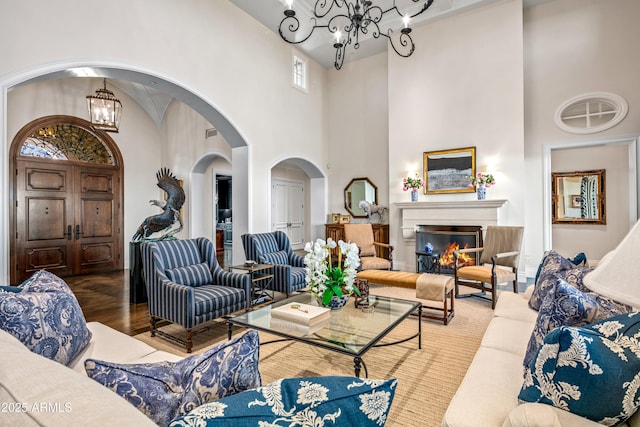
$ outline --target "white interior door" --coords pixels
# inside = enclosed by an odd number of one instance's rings
[[[300,249],[304,247],[304,235],[303,231],[304,211],[304,197],[303,184],[299,182],[290,184],[288,193],[289,201],[289,225],[287,233],[291,242],[293,249]]]
[[[304,244],[304,186],[302,182],[296,181],[273,180],[272,189],[272,231],[280,230],[286,233],[294,250],[303,248]]]

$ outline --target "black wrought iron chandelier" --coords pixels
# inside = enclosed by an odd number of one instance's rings
[[[317,28],[324,28],[334,35],[335,40],[333,46],[336,49],[334,67],[339,70],[342,66],[345,58],[345,52],[348,45],[353,45],[353,49],[359,49],[360,35],[365,36],[369,34],[375,38],[386,37],[396,53],[403,57],[410,57],[416,47],[410,35],[411,31],[409,24],[411,19],[425,12],[432,4],[434,0],[410,0],[414,3],[423,3],[422,7],[418,12],[411,14],[403,14],[394,1],[392,7],[386,10],[374,5],[373,1],[363,0],[348,1],[344,0],[317,0],[313,10],[313,15],[310,19],[311,28],[308,33],[300,36],[297,32],[301,27],[295,12],[292,8],[293,0],[287,0],[288,7],[284,12],[284,17],[279,26],[279,32],[283,40],[292,44],[302,43],[309,39]],[[404,26],[396,35],[391,27],[385,32],[381,30],[379,24],[386,14],[396,14],[403,19]],[[333,9],[335,14],[330,15]]]

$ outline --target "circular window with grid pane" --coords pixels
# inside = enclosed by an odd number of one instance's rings
[[[628,110],[628,105],[624,99],[616,94],[603,92],[596,92],[580,95],[570,99],[561,104],[556,111],[555,117],[555,121],[558,127],[567,132],[578,134],[596,133],[613,127],[624,119]]]

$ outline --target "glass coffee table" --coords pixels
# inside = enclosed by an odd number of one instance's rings
[[[418,341],[418,349],[421,349],[421,322],[422,306],[421,302],[369,295],[369,306],[364,308],[356,308],[352,297],[346,306],[340,310],[331,312],[331,318],[320,330],[307,334],[297,330],[293,327],[281,327],[276,321],[272,326],[271,309],[293,302],[308,304],[315,304],[312,294],[305,292],[257,309],[249,311],[228,319],[228,337],[231,339],[233,325],[260,330],[284,338],[279,340],[266,342],[262,344],[287,340],[292,340],[348,355],[353,356],[355,376],[359,377],[361,369],[364,368],[365,377],[368,377],[367,367],[362,358],[365,353],[371,348],[397,344],[405,342],[417,337]],[[385,343],[379,343],[384,337],[412,313],[418,311],[417,333],[397,341]]]

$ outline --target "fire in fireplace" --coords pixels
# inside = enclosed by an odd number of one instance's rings
[[[416,253],[425,251],[425,247],[429,242],[433,248],[433,253],[440,255],[441,274],[453,274],[455,262],[454,251],[460,249],[477,247],[481,247],[483,243],[481,226],[453,226],[431,225],[416,225]],[[467,253],[460,256],[458,266],[477,264],[476,257],[477,253]]]

